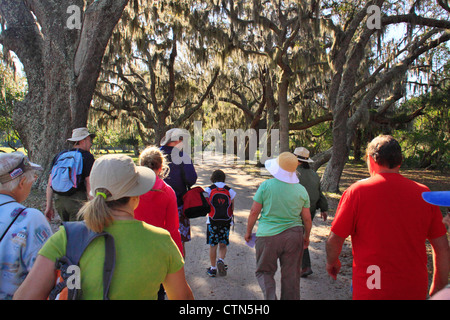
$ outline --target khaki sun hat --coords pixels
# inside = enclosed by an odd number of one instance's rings
[[[77,128],[72,131],[72,137],[66,140],[73,142],[77,142],[82,140],[89,136],[91,136],[92,139],[94,139],[96,135],[94,134],[89,133],[88,129],[84,127],[82,128]]]
[[[90,174],[91,196],[96,196],[97,190],[101,188],[108,190],[111,195],[106,198],[107,201],[117,200],[126,197],[138,196],[146,193],[151,190],[154,185],[156,180],[156,176],[153,170],[149,168],[135,165],[131,157],[123,155],[106,155],[100,157],[95,161]]]
[[[298,161],[306,162],[310,163],[314,162],[313,160],[309,158],[310,154],[309,150],[303,147],[299,147],[294,150],[294,153],[297,157]]]
[[[283,152],[275,159],[268,160],[264,163],[266,168],[270,173],[270,174],[280,181],[293,184],[296,183],[300,183],[296,173],[296,169],[298,165],[298,161],[296,156],[289,152]]]
[[[27,171],[31,170],[42,171],[43,169],[40,165],[30,162],[27,156],[26,156],[21,152],[14,152],[10,153],[0,153],[0,183],[4,184],[17,178],[24,174]]]

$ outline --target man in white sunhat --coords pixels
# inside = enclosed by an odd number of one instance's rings
[[[79,166],[80,171],[76,178],[77,182],[73,189],[66,192],[57,191],[55,187],[51,187],[55,176],[52,176],[53,169],[50,174],[46,192],[47,204],[45,212],[46,217],[50,220],[54,217],[54,207],[63,221],[77,221],[76,215],[83,204],[88,198],[90,190],[90,183],[89,178],[91,170],[95,160],[90,151],[95,134],[89,133],[88,128],[75,128],[72,133],[72,137],[66,140],[74,144],[70,150],[65,150],[55,156],[52,162],[52,169],[71,153],[80,153],[82,162]],[[55,205],[53,208],[53,194],[56,193],[55,201]]]
[[[12,299],[13,295],[31,269],[39,251],[44,243],[52,234],[50,226],[41,211],[33,208],[27,208],[21,204],[29,195],[32,185],[36,178],[36,173],[42,171],[42,167],[29,161],[22,152],[0,153],[0,300]]]
[[[298,170],[300,184],[306,188],[310,199],[310,206],[311,220],[313,220],[316,214],[316,210],[319,209],[323,221],[327,220],[328,203],[326,198],[322,192],[320,184],[320,176],[310,167],[310,163],[314,162],[310,157],[310,151],[303,147],[299,147],[294,150],[294,154],[296,155],[299,162]],[[303,254],[302,267],[302,277],[306,277],[312,274],[310,255],[308,249],[305,249]]]
[[[266,300],[276,300],[276,283],[274,277],[277,270],[277,260],[279,260],[281,269],[281,300],[300,300],[300,286],[301,264],[303,249],[308,247],[311,227],[310,203],[307,191],[299,182],[296,172],[298,161],[296,156],[289,152],[283,152],[275,159],[265,161],[265,167],[274,178],[264,181],[259,187],[253,199],[254,201],[249,214],[245,239],[248,243],[251,239],[254,226],[259,216],[258,229],[256,235],[256,258],[257,262],[256,277]]]

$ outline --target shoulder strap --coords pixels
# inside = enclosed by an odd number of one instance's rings
[[[212,190],[216,188],[219,188],[214,184],[209,187],[211,190]],[[226,185],[221,189],[224,189],[228,191],[231,189],[231,188]]]
[[[26,206],[25,208],[22,208],[16,215],[13,219],[12,221],[2,235],[0,239],[0,243],[1,242],[11,227],[17,219],[22,213],[26,208],[27,210]],[[9,203],[14,202],[16,201],[12,201],[8,202],[3,204],[3,205]]]
[[[96,233],[88,229],[83,221],[77,222],[63,222],[66,232],[67,238],[66,255],[70,261],[78,265],[83,253],[89,244],[95,239],[101,236],[105,236],[105,257],[103,277],[103,299],[108,300],[109,289],[115,265],[115,249],[114,238],[107,232]]]

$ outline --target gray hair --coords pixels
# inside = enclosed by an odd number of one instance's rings
[[[24,178],[25,178],[28,182],[33,181],[35,176],[37,172],[34,170],[27,170],[22,176],[18,178],[5,183],[0,183],[0,193],[4,192],[8,192],[9,193],[16,189],[23,177]]]

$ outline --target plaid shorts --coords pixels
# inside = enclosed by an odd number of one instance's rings
[[[207,224],[207,236],[206,243],[212,246],[218,245],[219,243],[223,243],[227,245],[228,247],[229,243],[229,239],[230,225],[220,226],[212,226],[211,224]]]

